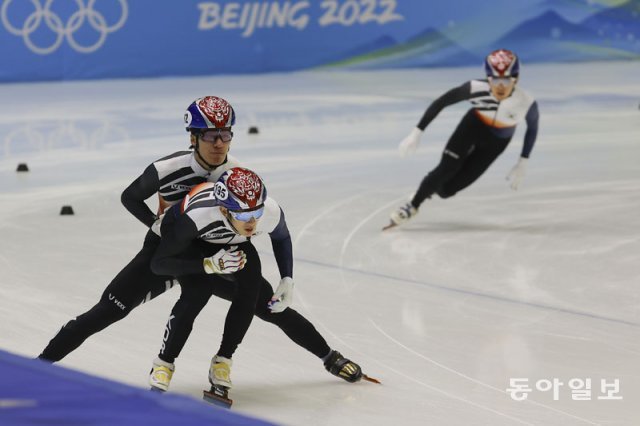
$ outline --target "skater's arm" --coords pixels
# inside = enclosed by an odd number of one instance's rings
[[[275,314],[283,312],[288,307],[292,304],[294,283],[293,278],[293,261],[291,237],[287,227],[283,211],[280,208],[280,220],[274,229],[270,234],[275,257],[278,265],[281,277],[280,282],[271,299],[268,303],[268,307],[271,312]]]
[[[280,272],[281,278],[288,277],[293,277],[293,264],[292,243],[290,233],[286,224],[284,213],[280,209],[280,219],[274,230],[269,233],[271,240],[275,258]]]
[[[527,125],[527,129],[524,138],[523,149],[522,147],[521,157],[528,158],[532,150],[536,140],[538,131],[539,115],[538,107],[536,102],[534,101],[527,113],[525,118]]]
[[[124,190],[121,196],[121,202],[127,210],[148,227],[151,227],[157,218],[144,201],[153,195],[158,191],[160,184],[157,170],[153,164],[144,169],[146,170]]]
[[[471,94],[471,82],[469,81],[458,87],[452,89],[447,92],[432,102],[423,115],[417,126],[421,130],[425,129],[445,107],[470,98]]]
[[[180,215],[179,213],[174,223],[170,217],[165,217],[163,221],[161,242],[151,262],[151,268],[154,273],[160,275],[170,275],[174,276],[192,274],[205,274],[202,257],[189,257],[184,255],[187,250],[200,234],[196,225],[187,215]],[[165,215],[171,215],[175,214],[175,208],[171,208]]]

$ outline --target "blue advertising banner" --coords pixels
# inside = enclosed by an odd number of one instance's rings
[[[499,47],[513,49],[524,62],[556,62],[622,59],[640,60],[640,0],[533,0],[518,2],[504,0],[439,2],[416,0],[246,0],[231,1],[167,0],[1,0],[0,19],[0,82],[249,73],[300,70],[320,67],[365,69],[475,65],[490,51]]]

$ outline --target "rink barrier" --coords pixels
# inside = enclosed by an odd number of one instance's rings
[[[500,3],[500,19],[496,20],[490,3],[471,0],[443,3],[409,0],[255,0],[221,1],[185,0],[178,2],[150,0],[86,0],[64,1],[29,0],[0,0],[0,82],[151,77],[275,72],[320,68],[339,69],[386,69],[428,67],[474,66],[480,70],[484,55],[498,47],[516,50],[524,64],[536,62],[572,62],[602,60],[640,60],[640,14],[632,13],[630,4],[617,2],[575,2],[569,7],[563,2],[547,2],[534,9],[521,7],[519,2]]]
[[[89,425],[106,424],[122,426],[152,425],[157,426],[179,425],[184,426],[216,425],[229,426],[267,426],[271,423],[218,408],[190,397],[171,393],[161,394],[93,376],[35,359],[30,359],[0,350],[0,425],[20,426],[53,424],[58,425]]]

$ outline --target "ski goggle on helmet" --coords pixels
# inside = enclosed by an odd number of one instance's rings
[[[506,79],[516,79],[519,75],[519,68],[520,66],[518,57],[511,51],[506,49],[501,49],[491,52],[486,58],[484,64],[486,75],[495,81],[501,81],[505,83],[511,82]]]
[[[184,115],[184,120],[187,131],[202,133],[209,129],[224,129],[229,130],[235,123],[235,113],[233,107],[225,99],[215,96],[207,96],[197,99],[190,104]],[[221,137],[225,138],[220,134]]]
[[[261,178],[254,172],[248,169],[236,167],[227,171],[219,178],[214,187],[214,195],[219,205],[225,207],[233,218],[243,222],[247,222],[253,219],[257,220],[261,218],[264,212],[264,203],[267,197],[267,191]]]

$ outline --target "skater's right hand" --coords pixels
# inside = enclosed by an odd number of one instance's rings
[[[417,127],[415,127],[408,136],[403,139],[400,143],[398,148],[400,153],[400,157],[405,157],[409,154],[413,154],[417,150],[423,131]]]
[[[241,250],[236,250],[238,246],[231,246],[228,250],[222,249],[212,256],[204,259],[203,262],[204,269],[207,274],[228,274],[236,272],[244,267],[246,263],[246,254]]]

